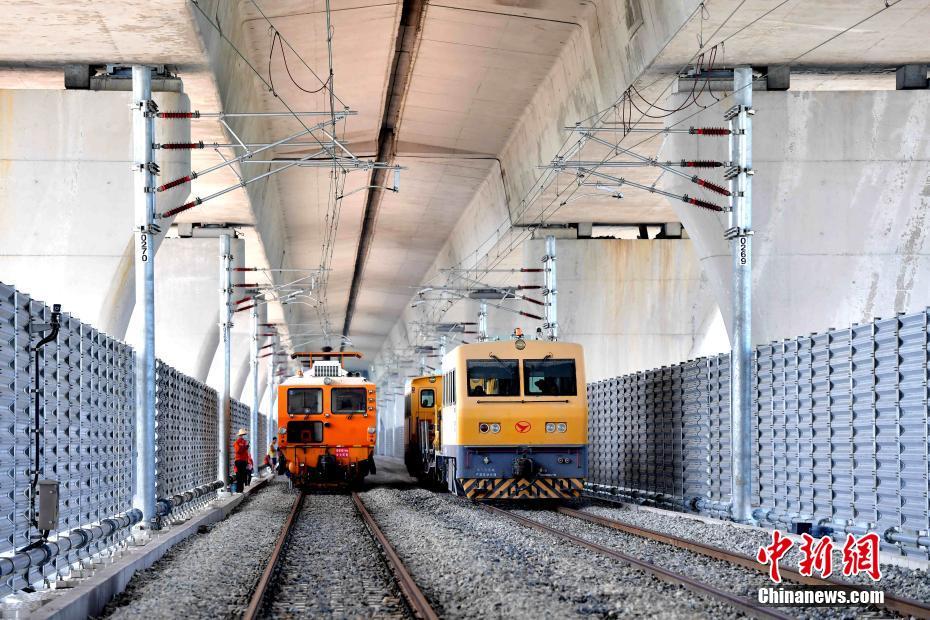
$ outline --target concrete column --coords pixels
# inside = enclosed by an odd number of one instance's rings
[[[700,265],[691,241],[687,239],[643,240],[596,239],[558,239],[560,306],[558,308],[559,340],[583,344],[585,352],[587,379],[593,381],[682,361],[702,354],[725,352],[729,347],[720,312],[713,299],[709,284],[701,275]],[[528,326],[527,320],[504,312],[492,313],[500,334],[507,334],[517,325]],[[522,256],[524,265],[536,265],[546,249],[543,239],[527,243]],[[535,274],[526,284],[542,284],[542,274]]]
[[[135,302],[134,264],[137,238],[133,209],[127,207],[135,197],[133,165],[136,161],[130,139],[134,119],[127,113],[134,96],[128,89],[120,91],[66,90],[0,90],[0,163],[0,279],[39,299],[61,301],[64,310],[110,335],[137,347],[144,317],[138,316],[129,324]],[[162,178],[174,178],[190,172],[190,151],[157,151]],[[190,142],[190,121],[156,122],[154,139],[158,142]],[[190,107],[187,95],[177,92],[153,92],[151,96],[161,109],[185,110]],[[187,199],[188,187],[180,187],[158,194],[158,209],[171,208]],[[155,255],[165,232],[150,235],[150,253]],[[49,222],[54,222],[55,234],[50,234]],[[169,304],[158,297],[161,308]],[[40,205],[42,217],[34,216]]]
[[[754,284],[752,318],[753,345],[869,321],[874,317],[916,311],[930,305],[930,195],[930,143],[924,137],[930,134],[930,90],[841,92],[753,92],[753,107],[761,120],[753,130],[753,160],[759,171],[753,179],[753,274]],[[696,257],[720,308],[732,307],[732,255],[723,234],[729,224],[723,216],[670,200],[694,244]],[[725,140],[675,134],[668,137],[658,158],[729,160]],[[685,126],[720,126],[721,104],[685,121]],[[694,193],[693,184],[666,177],[660,184],[671,191]],[[729,311],[723,316],[729,333],[734,333]],[[666,103],[676,105],[681,99],[672,97]],[[691,109],[681,112],[681,118],[694,113]]]

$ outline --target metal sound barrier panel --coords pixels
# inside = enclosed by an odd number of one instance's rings
[[[761,346],[754,351],[753,500],[757,515],[770,522],[810,521],[835,528],[836,533],[877,531],[890,549],[918,557],[928,558],[928,547],[906,540],[925,536],[930,527],[930,422],[928,418],[928,315],[926,311]],[[729,501],[731,480],[729,391],[729,355],[720,355],[589,384],[589,470],[594,489],[639,501],[677,507],[692,506],[698,497],[706,507]]]
[[[0,284],[0,477],[0,555],[7,555],[29,544],[36,531],[30,527],[30,490],[35,449],[35,397],[39,406],[39,479],[56,479],[59,483],[59,533],[84,526],[132,509],[134,489],[134,372],[135,354],[129,346],[64,313],[57,338],[41,348],[37,384],[33,348],[47,332],[31,331],[29,327],[51,322],[51,309],[8,285]],[[214,390],[158,361],[156,416],[157,495],[161,499],[215,480],[217,468],[217,396]],[[64,569],[74,562],[112,544],[113,540],[103,540],[29,573],[0,582],[0,596],[25,587],[31,581]],[[248,427],[249,408],[233,401],[233,428]],[[260,446],[266,443],[265,424],[260,424]]]
[[[215,390],[158,360],[156,367],[156,492],[157,498],[167,498],[215,480],[217,472],[217,394]]]
[[[33,348],[48,331],[30,333],[30,326],[51,322],[51,309],[6,285],[0,284],[0,471],[6,480],[0,492],[0,554],[8,554],[28,544],[38,532],[30,526],[30,489],[35,452],[36,402],[39,408],[38,446],[39,478],[59,481],[59,533],[92,523],[131,509],[133,477],[133,354],[128,346],[63,313],[58,337],[40,350],[38,380]],[[113,542],[105,539],[79,552],[73,552],[25,575],[17,575],[0,585],[0,594],[24,587],[28,582],[62,569]]]

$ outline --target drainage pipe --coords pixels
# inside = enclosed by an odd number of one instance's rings
[[[40,358],[41,350],[49,343],[56,340],[60,327],[60,304],[54,304],[49,325],[50,333],[41,339],[34,348],[34,384],[33,388],[34,398],[34,423],[33,430],[34,434],[32,478],[30,485],[30,524],[38,529],[38,515],[36,509],[36,502],[41,465],[40,458],[42,431],[42,417],[44,410],[41,404],[42,391],[40,387]],[[40,534],[43,539],[47,536],[47,531]]]
[[[133,509],[127,512],[110,518],[104,519],[97,524],[75,529],[58,537],[55,541],[47,541],[27,550],[20,551],[11,556],[0,558],[0,577],[5,577],[15,573],[42,566],[59,556],[86,548],[93,543],[107,538],[122,530],[131,527],[142,520],[143,514],[139,509]]]
[[[176,508],[223,488],[225,485],[224,481],[218,480],[213,482],[202,485],[168,498],[158,500],[157,505],[157,513],[159,517],[164,517],[170,514]]]

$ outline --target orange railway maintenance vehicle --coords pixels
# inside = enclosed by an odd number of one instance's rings
[[[358,374],[345,371],[343,360],[348,357],[361,357],[361,353],[323,351],[293,354],[292,358],[308,359],[312,367],[305,373],[300,371],[283,382],[278,389],[278,426],[279,446],[283,452],[292,481],[297,486],[306,488],[316,486],[357,485],[370,473],[375,473],[374,451],[376,440],[376,385]]]

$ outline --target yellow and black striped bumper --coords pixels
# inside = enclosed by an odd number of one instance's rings
[[[571,499],[580,497],[584,484],[583,478],[540,478],[534,479],[512,478],[460,478],[459,481],[466,497],[475,500],[510,499]]]

